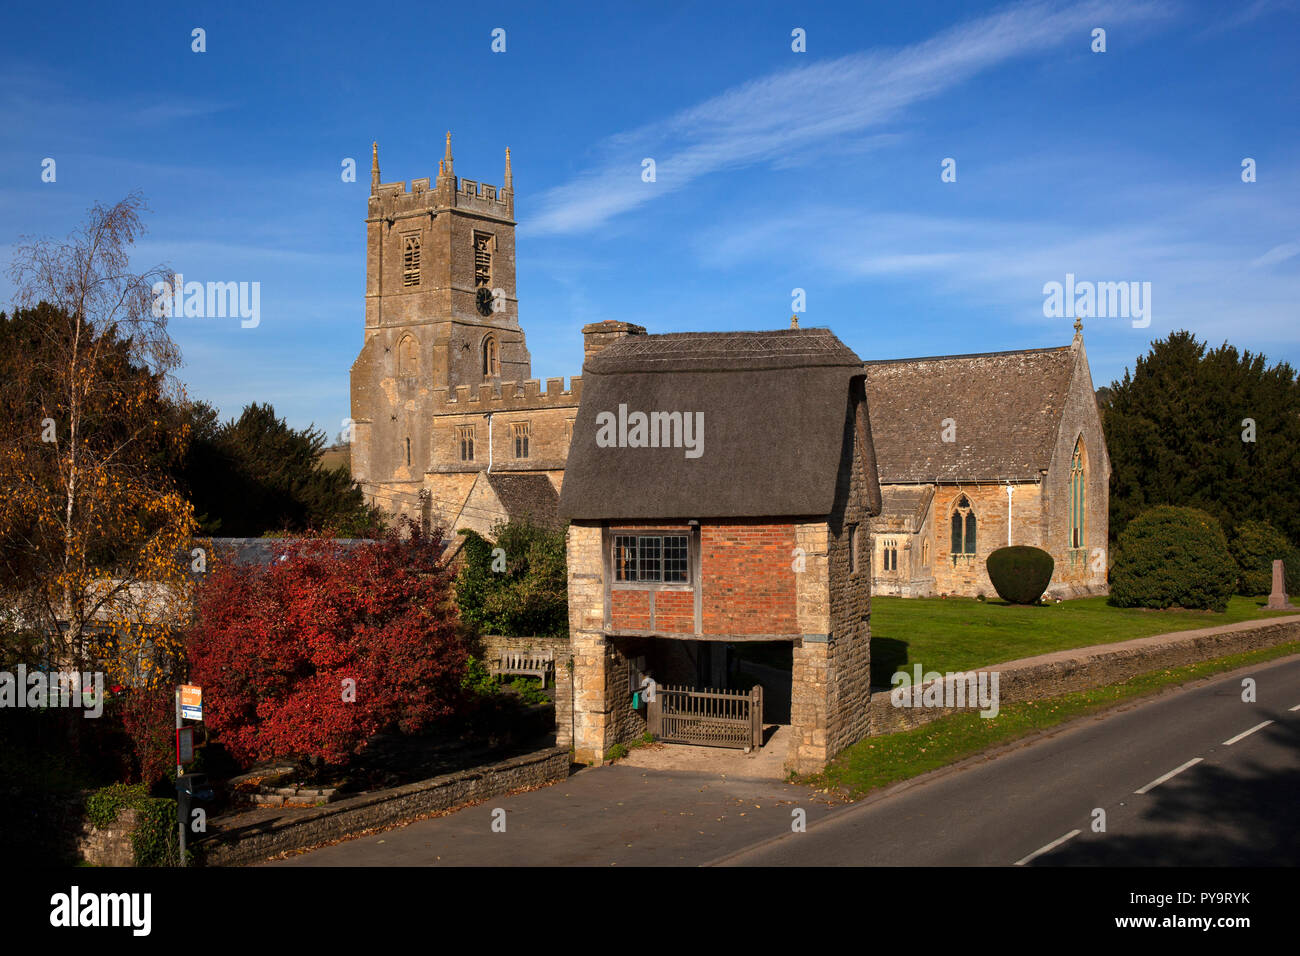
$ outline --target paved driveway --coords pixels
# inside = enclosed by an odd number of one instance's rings
[[[793,807],[805,808],[809,824],[824,817],[830,808],[809,789],[774,780],[725,778],[716,773],[662,771],[619,764],[582,770],[561,783],[508,797],[499,797],[451,814],[277,861],[273,865],[322,866],[365,866],[692,865],[704,863],[790,831]],[[505,832],[492,832],[493,809],[505,809]]]

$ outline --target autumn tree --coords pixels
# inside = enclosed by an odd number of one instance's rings
[[[376,733],[396,730],[410,734],[456,711],[467,655],[450,589],[450,573],[438,560],[443,546],[438,533],[428,536],[409,520],[404,528],[390,530],[383,539],[348,548],[328,538],[286,540],[267,567],[218,562],[199,590],[197,619],[188,641],[191,680],[204,688],[205,722],[235,759],[244,763],[279,757],[315,758],[345,764]]]
[[[81,670],[105,666],[112,682],[158,684],[180,645],[173,626],[190,602],[189,556],[195,524],[191,508],[170,479],[169,464],[183,451],[186,430],[166,428],[166,408],[177,400],[179,388],[170,374],[179,364],[179,352],[167,333],[166,317],[154,313],[152,286],[168,273],[161,266],[139,274],[130,270],[129,249],[143,231],[141,198],[135,193],[113,206],[93,205],[84,223],[64,241],[23,238],[10,263],[18,307],[0,323],[0,532],[0,583],[15,621],[44,635],[48,663]]]

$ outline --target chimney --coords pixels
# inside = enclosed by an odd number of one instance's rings
[[[584,362],[612,343],[626,336],[647,334],[645,328],[634,324],[612,320],[607,320],[584,326],[582,330],[584,341]]]

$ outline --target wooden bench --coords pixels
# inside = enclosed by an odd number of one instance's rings
[[[548,675],[554,673],[554,662],[553,651],[544,652],[505,652],[499,660],[495,662],[494,672],[499,676],[511,675],[524,676],[535,676],[540,679],[542,689],[546,688]]]

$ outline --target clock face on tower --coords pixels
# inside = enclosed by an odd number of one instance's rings
[[[486,316],[490,315],[493,310],[494,298],[491,290],[485,286],[478,288],[476,294],[476,305],[477,309],[481,315]]]

